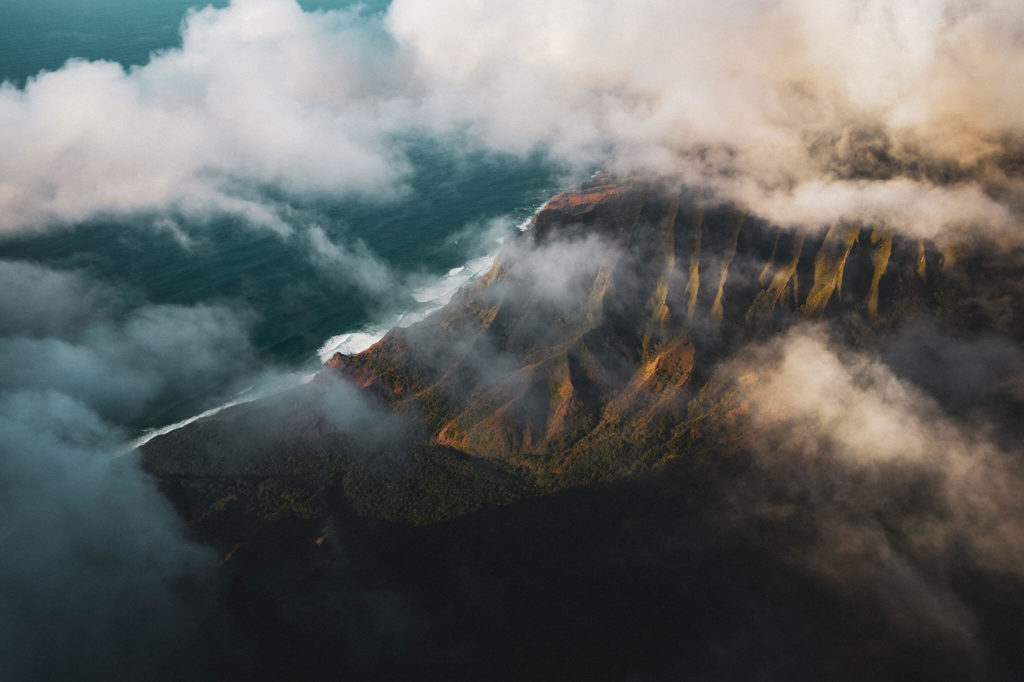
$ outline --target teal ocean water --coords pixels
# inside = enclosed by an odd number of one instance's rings
[[[72,269],[131,293],[150,304],[224,304],[250,317],[252,341],[263,363],[288,370],[314,366],[319,362],[317,352],[331,337],[386,324],[405,311],[421,311],[432,303],[412,287],[368,288],[311,261],[308,240],[280,235],[223,217],[197,227],[182,225],[187,241],[171,230],[154,228],[161,216],[141,215],[93,220],[77,225],[0,237],[0,259],[27,261],[55,269]],[[453,154],[440,144],[423,139],[406,142],[413,168],[408,191],[397,200],[379,201],[338,197],[300,206],[307,220],[311,217],[335,244],[362,244],[402,282],[417,282],[427,287],[495,248],[495,233],[484,226],[500,218],[506,230],[525,218],[565,180],[560,170],[539,156],[524,158],[478,152]],[[69,58],[114,60],[126,66],[145,64],[151,52],[179,44],[178,28],[193,0],[4,0],[0,5],[0,78],[15,88],[42,70],[57,69]],[[209,406],[208,396],[199,395],[148,413],[139,427],[165,424]],[[302,0],[306,10],[340,8],[352,3],[326,0]],[[370,12],[385,10],[387,2],[362,3]]]

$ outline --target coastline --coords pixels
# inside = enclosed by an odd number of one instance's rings
[[[448,304],[457,291],[490,270],[496,260],[499,251],[507,236],[497,239],[498,248],[491,253],[469,260],[463,265],[452,269],[436,281],[413,292],[412,296],[417,302],[427,305],[423,309],[405,312],[394,317],[388,323],[368,325],[330,337],[316,352],[322,364],[338,353],[353,355],[363,351],[379,341],[392,329],[407,327],[424,319],[432,313]],[[532,211],[530,215],[514,227],[519,232],[528,231],[534,219],[548,204],[547,200]]]
[[[412,297],[425,307],[396,315],[387,323],[366,325],[328,338],[315,353],[321,365],[338,353],[349,355],[358,354],[378,342],[392,329],[407,327],[420,321],[449,303],[458,290],[489,271],[495,262],[506,237],[497,239],[498,248],[486,255],[471,259],[461,266],[452,269],[436,280],[414,291]],[[131,441],[128,450],[136,450],[155,438],[168,434],[199,420],[211,417],[229,408],[253,402],[291,388],[308,383],[316,376],[317,372],[297,372],[292,376],[295,380],[273,388],[256,391],[250,395],[246,395],[252,388],[248,389],[232,400],[175,423],[149,430]],[[534,219],[548,204],[547,199],[514,228],[519,232],[528,231]]]

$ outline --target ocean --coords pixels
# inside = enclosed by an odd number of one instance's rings
[[[205,219],[202,225],[179,224],[188,218],[173,216],[174,229],[162,229],[168,218],[159,214],[107,216],[46,229],[0,235],[0,260],[29,262],[52,269],[82,272],[152,305],[214,303],[242,312],[250,321],[251,340],[261,364],[284,371],[312,371],[331,350],[359,350],[393,324],[410,322],[444,302],[454,289],[486,266],[502,235],[512,231],[567,180],[566,171],[539,154],[522,157],[484,152],[455,152],[433,140],[412,138],[401,141],[413,167],[404,194],[384,201],[351,196],[303,201],[295,206],[305,222],[314,221],[330,241],[358,249],[386,267],[398,287],[368,287],[311,260],[308,240],[253,227],[237,217]],[[193,2],[184,0],[6,0],[0,4],[0,77],[8,88],[19,88],[40,71],[57,69],[70,58],[117,61],[126,68],[147,63],[150,53],[180,44],[179,25]],[[223,400],[223,385],[194,388],[188,395],[149,409],[129,425],[138,431],[163,426],[212,407],[215,400]],[[352,2],[303,0],[304,10],[343,8]],[[387,2],[361,3],[371,13],[385,10]]]

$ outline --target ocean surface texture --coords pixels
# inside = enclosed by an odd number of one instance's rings
[[[220,304],[243,316],[259,361],[282,371],[310,371],[329,351],[361,349],[391,325],[412,321],[444,301],[456,288],[484,268],[502,236],[515,229],[565,180],[554,165],[537,155],[523,158],[469,150],[430,140],[409,138],[400,142],[413,167],[399,199],[346,196],[310,199],[274,196],[273,187],[255,199],[286,206],[297,228],[288,235],[249,224],[243,218],[145,214],[90,219],[83,224],[46,226],[37,230],[0,233],[0,261],[32,263],[53,270],[74,272],[110,286],[138,305]],[[6,0],[0,4],[0,75],[5,87],[19,89],[39,73],[60,68],[69,59],[117,61],[126,69],[145,64],[153,52],[180,46],[179,27],[194,0]],[[135,421],[136,428],[154,428],[168,424],[227,400],[221,384],[151,409]],[[305,10],[338,9],[353,4],[342,0],[303,0]],[[333,249],[356,257],[340,264],[322,256]],[[364,13],[380,12],[388,3],[362,3]]]

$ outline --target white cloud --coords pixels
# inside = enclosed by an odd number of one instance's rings
[[[884,0],[737,0],[717,3],[655,0],[528,0],[514,4],[459,0],[394,0],[388,22],[400,42],[415,53],[419,77],[432,84],[433,109],[440,117],[464,115],[490,144],[514,150],[541,143],[572,158],[596,158],[611,147],[620,169],[662,170],[704,184],[774,220],[804,224],[831,221],[843,213],[888,214],[899,201],[906,200],[897,222],[931,234],[952,224],[1001,222],[1006,216],[975,186],[943,187],[917,175],[890,186],[884,179],[847,181],[838,170],[856,170],[866,143],[849,141],[866,132],[885,143],[886,162],[899,174],[899,164],[968,166],[971,177],[1006,181],[992,165],[1007,136],[1020,136],[1024,128],[1024,93],[1005,84],[1019,82],[1024,71],[1024,5],[1003,0],[916,2]],[[935,199],[949,213],[929,208]]]
[[[30,80],[23,91],[6,85],[0,98],[0,230],[79,220],[98,213],[167,208],[242,213],[283,233],[289,229],[276,207],[259,201],[259,188],[270,184],[291,196],[360,192],[384,196],[400,187],[410,163],[394,139],[412,131],[444,136],[464,132],[489,147],[520,153],[541,147],[569,162],[583,165],[613,159],[618,169],[668,172],[783,223],[812,224],[845,217],[878,219],[928,235],[967,223],[1004,227],[1013,220],[1004,206],[1024,194],[1020,178],[1008,173],[1002,157],[1024,137],[1024,92],[1010,85],[1024,78],[1024,6],[1012,0],[834,0],[734,0],[712,4],[695,0],[525,0],[515,4],[462,0],[395,0],[383,18],[352,11],[304,12],[294,0],[235,0],[229,8],[194,11],[184,25],[182,47],[158,53],[148,64],[124,72],[117,64],[77,62]]]
[[[375,30],[372,21],[353,12],[304,13],[293,0],[239,0],[226,9],[207,8],[190,14],[183,27],[183,46],[154,55],[149,63],[126,72],[115,63],[72,61],[56,72],[42,73],[20,90],[8,84],[0,92],[0,229],[38,226],[53,222],[74,222],[102,212],[166,208],[238,213],[283,232],[287,229],[273,211],[251,201],[252,186],[271,183],[293,193],[388,192],[402,179],[407,165],[384,138],[396,125],[392,106],[401,72],[385,37]]]

